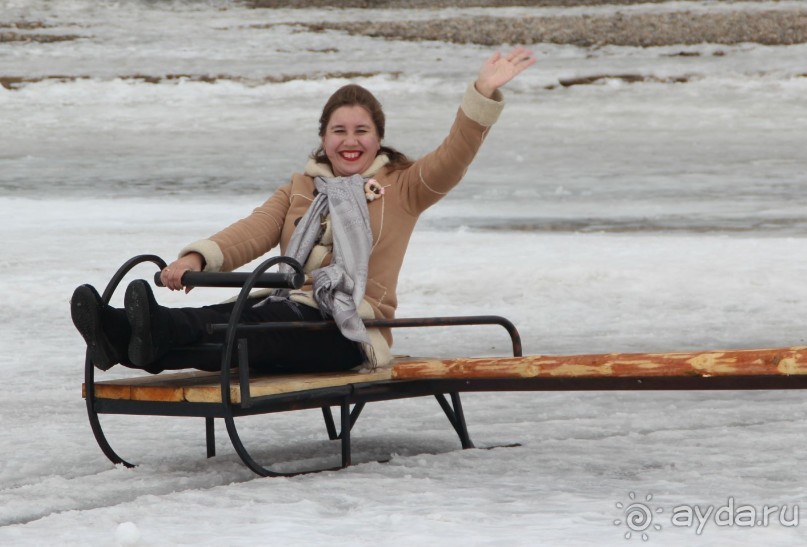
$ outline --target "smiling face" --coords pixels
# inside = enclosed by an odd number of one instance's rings
[[[373,162],[381,147],[380,138],[369,112],[361,106],[354,105],[340,107],[333,111],[322,136],[322,148],[331,164],[334,175],[339,176],[349,176],[365,172]]]

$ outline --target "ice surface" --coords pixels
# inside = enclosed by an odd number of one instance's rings
[[[415,156],[439,143],[465,87],[488,50],[474,46],[379,41],[282,25],[261,30],[250,25],[367,16],[364,11],[256,11],[218,3],[0,1],[0,21],[45,21],[49,32],[87,35],[83,40],[50,44],[7,43],[0,50],[0,76],[67,76],[0,90],[0,211],[4,247],[0,270],[0,368],[4,373],[0,413],[0,543],[10,545],[110,545],[132,539],[125,531],[138,530],[140,545],[414,545],[627,545],[624,506],[635,499],[662,510],[648,534],[651,545],[800,545],[806,542],[804,527],[706,525],[702,534],[670,524],[674,506],[795,505],[805,500],[804,396],[785,392],[528,393],[468,394],[463,399],[472,437],[479,446],[520,443],[520,448],[462,451],[438,405],[426,398],[368,405],[354,431],[356,466],[342,472],[260,481],[240,463],[219,427],[218,458],[206,461],[201,419],[103,417],[113,447],[140,466],[132,471],[110,465],[93,441],[81,395],[83,344],[70,323],[68,299],[76,284],[103,284],[127,257],[148,252],[170,258],[180,247],[246,214],[306,161],[323,99],[346,79],[322,78],[327,72],[378,72],[359,81],[377,93],[387,108],[389,142]],[[507,109],[460,188],[426,215],[411,244],[399,285],[400,316],[500,313],[514,320],[529,354],[655,351],[804,345],[803,304],[807,299],[805,238],[805,47],[728,46],[600,49],[538,46],[540,64],[506,90]],[[327,439],[317,411],[245,419],[240,427],[258,458],[287,469],[337,463],[338,447]],[[506,355],[509,343],[498,329],[462,329],[428,334],[409,331],[396,335],[396,353]],[[689,83],[626,83],[614,77],[589,86],[557,87],[560,77],[628,73],[689,77]],[[157,293],[161,302],[199,304],[224,298],[231,292],[211,289],[183,295]],[[220,75],[214,84],[173,79],[152,85],[134,75]],[[685,9],[759,9],[755,3],[686,2]],[[395,13],[410,18],[457,15],[448,11]],[[263,81],[276,75],[299,75],[282,84]],[[518,16],[533,10],[494,11]],[[105,378],[130,374],[113,368]],[[800,2],[769,4],[783,10]],[[672,9],[652,5],[623,9]]]

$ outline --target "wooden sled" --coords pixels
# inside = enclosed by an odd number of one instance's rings
[[[211,325],[210,329],[226,329],[226,343],[208,348],[222,354],[222,372],[186,372],[95,382],[95,369],[86,357],[83,392],[92,429],[102,451],[111,461],[132,467],[109,446],[100,424],[99,414],[185,416],[205,418],[208,458],[215,455],[214,418],[223,418],[232,444],[240,458],[250,469],[262,476],[294,475],[271,470],[254,460],[240,439],[235,421],[237,417],[321,407],[329,439],[341,441],[341,468],[351,465],[351,430],[367,402],[434,395],[456,432],[463,448],[472,448],[459,393],[479,391],[614,390],[714,390],[807,389],[807,347],[652,354],[610,354],[563,356],[522,356],[520,336],[510,321],[498,316],[449,317],[365,321],[368,326],[397,328],[472,325],[500,325],[508,331],[512,342],[513,358],[398,359],[391,367],[365,373],[353,372],[265,376],[252,375],[247,365],[247,346],[237,340],[237,333],[247,329],[336,328],[332,322],[306,323],[301,322],[249,325],[237,323],[251,289],[258,286],[301,287],[304,278],[299,264],[293,263],[294,274],[265,274],[266,270],[278,262],[292,263],[282,256],[265,261],[252,274],[192,274],[188,284],[199,286],[243,286],[228,325]],[[125,263],[112,278],[102,297],[107,302],[125,274],[142,262],[153,262],[160,270],[166,265],[159,257],[144,254]],[[340,408],[340,432],[336,427],[331,408]],[[236,353],[239,362],[234,367],[229,358]]]
[[[104,454],[114,463],[133,466],[114,451],[107,440],[100,423],[99,414],[185,416],[205,418],[208,458],[215,455],[214,418],[223,418],[233,447],[247,466],[261,476],[295,475],[273,471],[254,460],[241,441],[235,422],[237,417],[321,407],[329,439],[341,441],[342,457],[341,468],[351,464],[351,430],[367,402],[430,395],[435,397],[458,435],[463,448],[474,447],[469,437],[458,391],[435,390],[429,383],[392,381],[392,368],[383,368],[367,373],[353,372],[260,376],[251,372],[247,364],[247,343],[237,338],[238,333],[248,330],[335,329],[333,321],[259,324],[242,324],[238,322],[253,288],[301,288],[305,278],[300,265],[287,257],[274,257],[267,260],[250,273],[187,273],[183,279],[188,286],[241,287],[229,324],[209,324],[208,329],[226,331],[224,344],[196,348],[192,351],[215,351],[222,355],[222,372],[191,372],[167,373],[127,379],[95,382],[95,368],[86,355],[85,362],[85,381],[82,388],[93,433]],[[517,331],[510,321],[498,316],[472,316],[466,317],[418,318],[364,321],[368,327],[406,328],[472,325],[501,325],[510,335],[514,355],[521,356],[521,342]],[[159,256],[141,254],[124,263],[109,282],[102,295],[103,301],[108,303],[124,276],[140,263],[152,262],[161,270],[167,265]],[[291,265],[294,273],[264,273],[279,262]],[[340,432],[336,428],[331,407],[340,408]],[[233,354],[237,356],[237,364],[231,362]],[[154,276],[157,284],[160,271]]]

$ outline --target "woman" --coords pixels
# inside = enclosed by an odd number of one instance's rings
[[[347,84],[332,95],[324,107],[319,124],[320,145],[302,173],[298,173],[253,213],[213,236],[188,245],[160,275],[163,284],[172,290],[184,289],[180,278],[188,271],[232,271],[280,245],[281,253],[304,263],[307,280],[303,289],[255,300],[242,317],[245,322],[316,321],[332,316],[340,330],[311,332],[258,332],[247,335],[250,367],[263,372],[299,372],[345,370],[364,364],[383,365],[390,362],[392,337],[389,329],[365,329],[362,318],[393,318],[397,305],[396,284],[410,235],[420,214],[458,184],[504,105],[498,89],[535,62],[533,53],[518,47],[505,56],[496,53],[484,62],[476,81],[469,86],[448,136],[438,148],[415,162],[383,144],[385,121],[381,105],[365,88]],[[124,310],[104,305],[96,290],[87,284],[77,288],[71,301],[72,320],[88,345],[92,364],[104,370],[118,363],[152,372],[192,366],[204,370],[219,370],[219,356],[177,360],[170,355],[170,349],[223,340],[223,334],[207,334],[206,324],[227,322],[233,304],[222,304],[197,308],[166,308],[158,305],[147,282],[137,279],[126,288]]]

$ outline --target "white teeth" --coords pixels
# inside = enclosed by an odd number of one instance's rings
[[[347,159],[355,159],[359,157],[360,153],[358,152],[345,152],[347,153],[342,153],[342,156]]]

